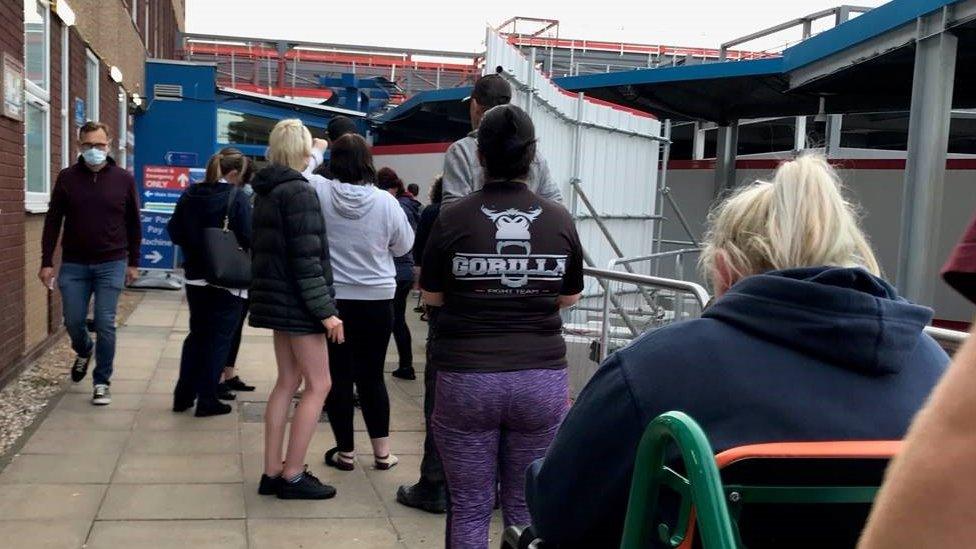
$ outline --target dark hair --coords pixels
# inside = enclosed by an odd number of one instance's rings
[[[352,133],[358,133],[355,123],[347,117],[339,115],[330,120],[327,126],[327,131],[328,139],[333,142],[345,135]]]
[[[335,141],[331,149],[331,156],[329,169],[334,180],[347,183],[374,183],[376,179],[376,172],[369,146],[363,137],[357,134],[346,134]]]
[[[395,195],[398,197],[402,196],[406,191],[405,186],[403,182],[395,171],[388,167],[383,167],[376,173],[376,186],[382,190],[396,189]]]
[[[496,106],[502,105],[510,103],[512,95],[512,90],[510,85],[500,74],[489,74],[481,77],[476,81],[470,97],[476,100],[479,106],[486,111]]]
[[[517,179],[527,175],[536,153],[536,141],[533,123],[525,111],[514,105],[501,105],[493,108],[486,112],[478,130],[478,149],[483,157],[483,166],[488,177],[495,179]]]
[[[443,175],[438,175],[433,182],[429,192],[429,197],[432,204],[438,204],[442,202],[443,198]]]
[[[416,198],[418,195],[420,191],[419,185],[415,183],[410,183],[412,184],[407,185],[407,192],[408,192]]]
[[[95,121],[87,121],[80,127],[78,131],[78,135],[79,139],[86,134],[95,132],[100,130],[105,132],[106,136],[111,137],[108,126],[103,123]]]
[[[243,176],[249,162],[240,150],[232,147],[225,147],[211,157],[207,165],[204,182],[211,184],[218,182],[223,177],[230,172],[236,170]]]

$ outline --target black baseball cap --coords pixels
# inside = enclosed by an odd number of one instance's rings
[[[480,77],[476,82],[470,96],[465,99],[465,101],[474,98],[478,103],[482,107],[486,110],[499,105],[507,104],[511,101],[512,95],[512,89],[509,83],[499,74],[489,74]]]

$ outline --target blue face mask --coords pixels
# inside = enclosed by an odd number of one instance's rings
[[[107,159],[107,152],[96,148],[93,148],[83,151],[82,155],[86,163],[90,166],[98,166],[105,163]]]

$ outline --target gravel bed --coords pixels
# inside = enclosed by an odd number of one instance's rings
[[[74,357],[67,335],[63,335],[54,345],[7,384],[0,392],[0,457],[4,456],[19,440],[53,399],[64,391],[69,381],[70,362]],[[120,326],[142,299],[142,293],[125,291],[121,296],[117,318]]]

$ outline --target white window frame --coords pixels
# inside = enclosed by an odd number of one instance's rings
[[[62,25],[61,48],[62,53],[61,74],[61,129],[61,146],[62,160],[61,165],[64,169],[72,164],[71,146],[71,137],[74,133],[72,130],[71,119],[70,80],[70,57],[69,53],[70,45],[70,27],[65,24]]]
[[[90,49],[86,49],[86,109],[90,110],[86,114],[87,120],[99,122],[100,108],[100,60]],[[89,63],[94,63],[95,68],[94,75],[94,88],[90,86],[91,82],[88,81],[89,73],[88,71]],[[89,104],[87,94],[92,88],[94,91],[94,100],[92,104]]]
[[[116,158],[117,165],[123,169],[127,168],[127,141],[128,123],[127,100],[127,94],[122,86],[118,86],[118,114],[119,124],[117,130],[117,144],[118,158]]]
[[[38,98],[42,98],[45,102],[50,101],[51,79],[51,73],[50,66],[51,60],[50,43],[51,15],[49,3],[45,0],[24,0],[24,9],[27,9],[26,4],[29,2],[34,2],[43,6],[44,18],[44,54],[46,62],[44,66],[44,80],[47,87],[46,89],[39,86],[33,82],[25,75],[24,81],[26,91]],[[26,25],[25,21],[24,34],[25,43],[24,54],[25,70],[27,66]]]
[[[128,0],[130,5],[131,19],[138,30],[138,0]]]
[[[145,4],[144,16],[145,28],[144,36],[143,37],[144,41],[144,45],[148,53],[149,44],[150,24],[150,2],[146,1]],[[138,24],[137,26],[137,32],[138,30]]]
[[[47,211],[49,205],[51,188],[51,171],[50,167],[51,153],[51,116],[49,103],[31,93],[26,93],[25,111],[33,106],[38,107],[45,113],[45,121],[42,129],[43,141],[43,156],[45,160],[44,164],[43,177],[44,190],[40,192],[28,190],[28,179],[27,169],[29,165],[27,161],[27,152],[26,125],[29,114],[25,112],[25,157],[24,185],[25,195],[25,209],[32,213],[43,213]]]

